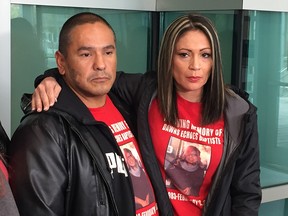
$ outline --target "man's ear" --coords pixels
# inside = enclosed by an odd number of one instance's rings
[[[62,75],[66,74],[65,73],[65,58],[61,52],[60,51],[56,51],[55,54],[56,63],[58,67],[59,73]]]

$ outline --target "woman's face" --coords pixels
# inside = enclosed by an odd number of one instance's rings
[[[185,152],[185,158],[186,162],[192,164],[196,164],[201,160],[200,156],[196,150],[193,149],[195,148],[189,147],[188,146]]]
[[[212,57],[212,50],[211,45],[207,37],[202,31],[198,30],[190,30],[185,33],[180,37],[176,43],[173,55],[172,66],[173,76],[175,81],[176,89],[179,95],[189,101],[194,102],[200,102],[201,100],[204,85],[205,85],[211,73],[212,66],[213,62]]]
[[[136,160],[134,156],[133,157],[132,153],[128,152],[123,153],[125,154],[126,162],[130,167],[135,167],[136,165]]]

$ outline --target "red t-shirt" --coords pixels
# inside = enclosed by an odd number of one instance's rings
[[[176,128],[165,123],[162,116],[159,112],[157,99],[154,99],[149,110],[149,122],[150,130],[157,158],[160,165],[163,177],[165,182],[169,197],[173,206],[175,215],[187,215],[200,216],[210,187],[212,178],[221,160],[223,147],[224,131],[224,123],[223,119],[213,124],[202,127],[200,124],[202,103],[193,103],[188,101],[177,95],[177,103],[179,118],[179,123]]]
[[[91,108],[89,109],[92,114],[97,121],[101,121],[108,125],[116,140],[124,156],[125,161],[129,170],[120,172],[126,172],[126,177],[129,171],[132,180],[136,210],[136,216],[141,215],[149,215],[154,216],[159,215],[155,198],[154,191],[151,184],[150,180],[145,170],[140,153],[139,152],[138,144],[128,125],[121,114],[118,110],[114,105],[109,97],[107,95],[105,106],[98,108]],[[111,153],[108,155],[106,154],[110,168],[114,168],[113,157],[110,157]],[[121,199],[125,199],[123,194],[119,194]],[[121,188],[121,183],[117,186]],[[125,169],[125,167],[121,167],[121,169]]]

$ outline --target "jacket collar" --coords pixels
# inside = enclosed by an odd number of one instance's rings
[[[226,110],[225,111],[225,126],[229,132],[229,133],[231,137],[234,142],[241,140],[242,135],[242,130],[240,130],[242,127],[243,118],[248,111],[249,109],[249,105],[246,100],[234,92],[230,90],[228,90],[228,92],[226,96],[227,106]]]
[[[85,124],[90,124],[95,123],[95,121],[92,115],[87,107],[71,89],[66,83],[62,77],[58,79],[59,84],[61,85],[62,89],[57,100],[57,102],[53,107],[53,109],[57,109],[61,111],[63,111],[73,116],[79,121]]]

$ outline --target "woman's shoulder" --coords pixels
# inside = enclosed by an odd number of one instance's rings
[[[226,102],[227,106],[227,110],[226,111],[234,113],[242,114],[246,113],[249,109],[249,103],[248,99],[249,95],[244,91],[239,89],[233,88],[226,88],[225,97]]]

